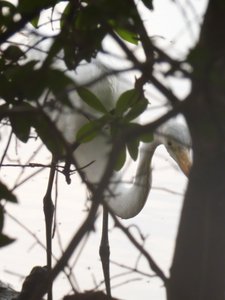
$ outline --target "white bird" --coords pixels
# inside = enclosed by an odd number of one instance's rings
[[[190,148],[190,138],[188,130],[185,126],[174,121],[170,121],[160,127],[154,135],[153,141],[150,143],[142,145],[140,152],[140,156],[135,176],[132,184],[130,188],[129,187],[125,189],[119,184],[115,189],[116,196],[108,198],[108,204],[116,215],[124,219],[132,218],[133,217],[140,213],[145,204],[151,189],[152,177],[151,163],[155,151],[160,144],[164,145],[170,155],[177,163],[185,175],[188,176],[191,165]]]
[[[139,159],[135,176],[133,181],[130,187],[124,187],[120,174],[115,171],[105,193],[104,198],[111,210],[118,216],[125,219],[134,217],[141,211],[145,204],[150,192],[152,179],[151,172],[151,163],[153,155],[157,147],[161,144],[165,146],[170,155],[178,164],[183,172],[188,175],[191,164],[189,149],[190,149],[190,138],[186,127],[176,122],[169,121],[160,127],[154,134],[154,138],[152,142],[141,146]],[[109,111],[115,108],[115,103],[121,94],[132,87],[123,76],[109,74],[112,70],[98,60],[94,60],[90,63],[83,64],[76,69],[76,73],[71,75],[78,86],[83,86],[88,88],[102,103]],[[109,154],[112,148],[112,144],[107,126],[102,128],[102,131],[91,141],[80,145],[74,152],[74,156],[80,167],[87,166],[86,168],[82,169],[88,181],[95,184],[99,183],[104,173],[108,160]],[[99,113],[86,104],[79,96],[77,92],[73,92],[70,96],[74,107],[72,110],[64,107],[55,113],[50,114],[68,142],[73,143],[77,133],[82,126],[91,120],[99,117]],[[107,294],[110,295],[109,265],[108,267],[109,253],[107,230],[107,211],[104,211],[103,224],[103,232],[100,253],[103,265]]]
[[[150,193],[152,176],[151,171],[151,164],[152,158],[157,147],[161,144],[165,146],[170,155],[178,164],[183,172],[188,175],[191,163],[189,151],[190,145],[190,139],[187,128],[175,122],[167,122],[154,133],[154,138],[152,142],[147,144],[143,144],[139,152],[140,156],[138,161],[136,173],[133,181],[129,187],[125,187],[122,181],[121,175],[115,171],[104,196],[104,199],[113,212],[118,216],[125,219],[134,217],[142,210]],[[127,79],[119,74],[109,75],[113,69],[110,65],[114,65],[110,59],[107,64],[103,64],[98,58],[89,63],[80,64],[75,72],[70,73],[72,79],[75,80],[77,87],[82,86],[86,87],[93,92],[109,111],[115,108],[115,104],[121,94],[126,91],[133,88]],[[48,107],[44,108],[47,113],[62,133],[68,142],[73,143],[76,139],[76,135],[80,128],[91,119],[99,118],[99,114],[89,106],[82,101],[77,92],[62,91],[61,97],[68,92],[74,107],[73,110],[63,105],[60,108],[60,101],[56,101],[56,110],[52,110]],[[88,143],[81,144],[74,152],[74,156],[80,167],[88,165],[86,168],[82,169],[88,181],[95,184],[99,183],[104,173],[108,160],[109,154],[112,148],[112,144],[107,126],[102,128],[101,133]],[[53,205],[50,197],[45,197],[44,201],[46,208],[45,214],[46,224],[47,250],[47,259],[48,271],[51,271],[51,251],[52,209]],[[107,247],[107,212],[104,210],[104,226],[102,243]],[[104,271],[107,292],[110,296],[109,272],[106,267]],[[40,53],[36,54],[31,52],[31,57],[41,60],[46,58],[40,56]],[[53,67],[65,69],[62,65],[62,61],[57,60]],[[51,288],[49,288],[49,299],[51,299]],[[49,93],[49,100],[53,98]],[[45,195],[49,196],[48,189]],[[45,98],[44,104],[48,103]],[[110,255],[108,251],[106,258]]]
[[[127,187],[123,184],[121,176],[118,172],[114,172],[113,177],[108,188],[109,192],[105,194],[105,200],[114,213],[118,216],[125,219],[134,217],[140,212],[145,203],[151,188],[151,160],[156,149],[159,145],[163,144],[172,158],[176,161],[183,172],[188,175],[191,164],[190,151],[190,136],[187,127],[171,120],[160,127],[154,134],[154,138],[152,142],[147,144],[143,144],[140,150],[140,155],[136,172],[131,187]],[[115,107],[115,103],[121,94],[132,87],[125,78],[119,75],[108,75],[111,70],[98,60],[94,60],[89,64],[84,64],[78,67],[74,76],[77,86],[88,86],[88,89],[93,92],[109,111]],[[92,183],[98,184],[104,172],[112,146],[109,134],[107,128],[103,128],[99,135],[89,142],[82,144],[75,150],[74,155],[80,167],[89,165],[82,170],[85,174],[87,180]],[[76,134],[83,125],[89,122],[90,119],[95,119],[99,117],[99,113],[87,105],[79,96],[76,92],[70,96],[74,106],[74,110],[67,109],[59,112],[60,114],[57,118],[57,125],[69,142],[74,142]],[[102,80],[97,80],[100,76]],[[91,86],[89,82],[94,82]]]

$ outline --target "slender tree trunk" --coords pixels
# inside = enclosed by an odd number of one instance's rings
[[[210,0],[208,6],[201,32],[199,42],[190,56],[194,71],[194,75],[191,95],[189,97],[189,105],[185,114],[190,127],[193,141],[194,161],[187,192],[185,197],[171,270],[171,275],[168,287],[168,300],[225,300],[225,294],[225,0]]]

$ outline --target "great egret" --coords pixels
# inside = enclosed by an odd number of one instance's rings
[[[154,138],[151,143],[142,145],[136,173],[130,188],[125,188],[120,176],[115,171],[112,180],[109,184],[108,193],[105,194],[105,200],[112,211],[118,216],[125,219],[134,217],[141,211],[148,197],[151,187],[151,161],[156,148],[161,144],[163,144],[172,158],[177,162],[183,172],[188,175],[191,163],[189,151],[190,145],[190,138],[186,127],[174,121],[169,121],[160,127],[154,134]],[[77,68],[76,72],[73,76],[78,86],[87,86],[109,110],[114,108],[115,103],[121,93],[130,88],[126,81],[119,75],[109,75],[111,70],[98,60],[93,60],[92,63],[84,64]],[[88,181],[98,184],[104,172],[108,156],[112,146],[107,133],[107,128],[103,128],[102,133],[89,142],[80,145],[76,150],[74,154],[77,162],[82,166],[89,165],[83,171]],[[76,91],[72,96],[74,108],[73,110],[66,108],[59,110],[57,114],[53,114],[57,125],[69,142],[74,142],[76,134],[80,128],[92,118],[99,117],[98,113],[82,101]],[[107,211],[104,211],[103,218],[103,235],[100,250],[100,255],[102,260],[107,292],[110,296],[109,271],[108,267],[104,267],[108,262],[109,254],[107,230]]]
[[[124,219],[132,218],[140,212],[144,206],[150,192],[152,179],[151,172],[151,164],[152,158],[156,149],[159,145],[164,145],[170,155],[177,163],[185,175],[188,176],[191,164],[190,149],[190,137],[187,128],[183,125],[174,121],[170,121],[163,125],[155,132],[153,141],[150,143],[142,145],[140,152],[140,156],[135,176],[131,187],[126,189],[120,184],[115,187],[114,197],[110,196],[108,200],[108,205],[116,215]]]
[[[144,205],[148,195],[151,183],[151,160],[155,150],[159,145],[163,144],[172,158],[176,161],[185,175],[188,175],[191,162],[190,155],[190,136],[187,127],[173,120],[170,120],[158,128],[154,133],[154,137],[153,141],[142,145],[140,151],[140,157],[138,163],[137,170],[131,188],[124,189],[120,173],[114,172],[112,180],[109,185],[110,193],[105,195],[105,200],[116,215],[122,218],[131,218],[138,214]],[[76,69],[76,74],[71,76],[73,76],[77,85],[86,87],[95,94],[108,110],[113,109],[117,100],[122,93],[132,87],[125,78],[118,75],[109,75],[113,71],[104,65],[101,61],[96,59],[89,63],[83,64]],[[80,167],[87,166],[83,171],[87,180],[92,183],[98,184],[104,172],[112,146],[106,125],[98,135],[89,142],[82,144],[75,150],[74,155]],[[57,126],[67,140],[72,144],[75,140],[76,134],[83,125],[89,122],[90,119],[96,119],[100,114],[82,101],[78,94],[74,92],[71,97],[74,107],[72,110],[67,108],[60,110],[54,116]]]

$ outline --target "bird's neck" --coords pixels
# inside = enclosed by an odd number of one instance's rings
[[[114,185],[113,197],[110,197],[107,201],[109,206],[116,215],[120,217],[125,219],[134,217],[141,211],[144,206],[149,194],[151,186],[151,161],[155,150],[158,145],[155,141],[150,144],[144,144],[140,150],[140,156],[136,173],[131,187],[124,189],[123,185],[122,183],[115,187]]]
[[[148,186],[149,178],[151,181],[151,164],[153,155],[159,143],[155,141],[154,141],[151,143],[145,144],[141,147],[140,152],[140,156],[139,161],[136,172],[134,180],[134,185],[142,185],[143,187],[147,184]]]

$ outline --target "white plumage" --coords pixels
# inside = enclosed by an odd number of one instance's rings
[[[151,188],[151,160],[155,150],[159,144],[164,144],[169,153],[187,175],[190,167],[190,159],[189,155],[190,139],[187,128],[178,123],[170,121],[159,128],[155,134],[154,141],[141,147],[139,160],[135,177],[133,182],[129,188],[123,186],[119,173],[115,172],[108,190],[105,195],[105,200],[116,215],[122,218],[131,218],[138,214],[144,206]],[[96,95],[108,110],[113,109],[121,93],[133,87],[127,83],[125,78],[119,75],[107,75],[112,71],[98,60],[94,60],[89,64],[86,63],[77,68],[75,75],[73,74],[77,86],[85,86]],[[103,174],[108,160],[108,156],[112,147],[110,136],[107,128],[103,128],[102,132],[96,138],[89,142],[80,145],[76,150],[74,155],[80,167],[87,165],[92,162],[93,163],[83,170],[87,179],[91,182],[97,184],[100,180]],[[57,118],[57,125],[69,142],[74,142],[76,134],[81,127],[91,119],[99,117],[97,112],[82,101],[77,93],[73,92],[71,96],[74,107],[72,111],[67,108],[63,110]],[[97,80],[100,76],[102,80]]]

